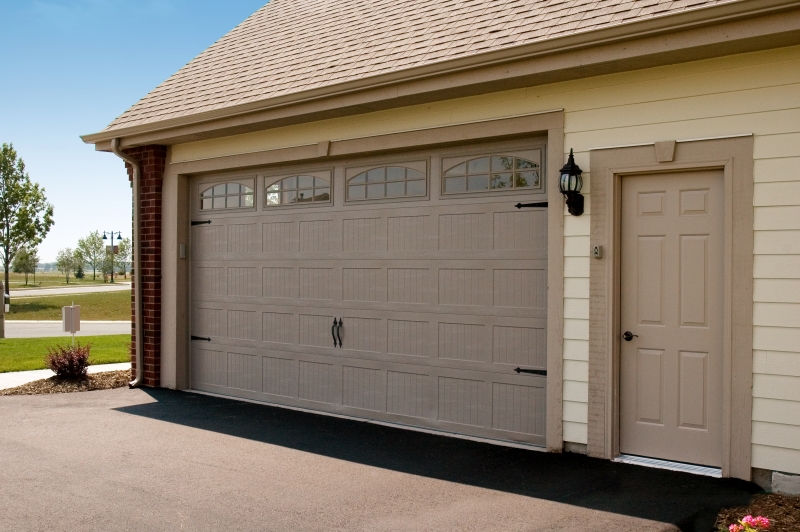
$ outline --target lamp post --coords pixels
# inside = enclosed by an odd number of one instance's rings
[[[121,236],[121,232],[113,232],[108,233],[104,231],[102,239],[107,241],[110,235],[111,245],[107,247],[110,248],[111,260],[111,278],[110,282],[114,284],[114,256],[116,253],[116,247],[114,244],[115,234],[117,241],[122,240]]]

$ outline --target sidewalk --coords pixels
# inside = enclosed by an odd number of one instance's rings
[[[17,387],[34,381],[48,378],[56,375],[49,369],[40,370],[0,373],[0,390]],[[116,364],[107,364],[90,366],[88,370],[89,374],[110,371],[126,370],[131,368],[131,363],[118,363]]]
[[[5,338],[12,338],[67,337],[71,334],[63,332],[62,322],[53,320],[32,321],[26,320],[5,320]],[[131,321],[81,321],[81,331],[76,333],[76,337],[127,334],[131,334]]]
[[[20,289],[10,291],[11,298],[34,297],[94,293],[121,291],[131,291],[131,284],[128,280],[127,282],[116,282],[112,284],[83,285]]]

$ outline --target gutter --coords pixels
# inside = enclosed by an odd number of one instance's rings
[[[440,76],[472,71],[519,61],[653,36],[706,27],[712,25],[769,15],[774,15],[800,7],[799,0],[729,0],[713,6],[693,9],[664,16],[656,16],[630,23],[622,23],[603,28],[577,32],[570,35],[523,44],[497,50],[401,70],[321,87],[259,101],[236,105],[176,118],[107,130],[81,136],[82,141],[89,144],[108,143],[112,138],[151,134],[167,134],[176,128],[196,126],[214,128],[213,123],[220,120],[231,120],[240,126],[248,124],[250,115],[283,109],[302,104],[314,103],[336,97],[342,97],[369,90],[381,89],[390,91],[400,83],[423,81]],[[126,140],[125,146],[139,145]]]
[[[132,167],[133,208],[133,217],[134,271],[133,275],[134,291],[134,317],[136,373],[134,380],[129,383],[130,388],[141,386],[144,376],[143,343],[142,316],[142,286],[140,233],[141,235],[140,212],[140,179],[141,171],[139,162],[125,154],[119,148],[120,138],[113,138],[112,143],[112,152]]]

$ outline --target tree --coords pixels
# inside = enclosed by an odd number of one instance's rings
[[[132,244],[130,238],[126,238],[119,242],[119,251],[116,257],[117,264],[121,266],[124,277],[127,279],[128,266],[131,260],[132,254]]]
[[[0,248],[2,248],[2,259],[5,272],[5,283],[6,295],[9,295],[9,276],[11,259],[24,247],[34,248],[40,244],[53,225],[53,206],[47,202],[44,188],[32,182],[26,172],[23,160],[18,157],[13,145],[4,143],[0,148]]]
[[[25,276],[25,284],[28,285],[28,274],[34,274],[39,262],[39,258],[35,249],[31,250],[22,247],[14,256],[11,267],[15,273],[23,273]]]
[[[69,274],[77,269],[82,264],[82,258],[70,248],[58,250],[56,261],[56,265],[59,271],[65,275],[66,283],[69,284]]]
[[[93,280],[96,279],[96,273],[98,269],[102,268],[105,252],[105,245],[99,231],[95,231],[90,233],[87,237],[78,240],[77,250],[82,256],[86,264],[90,266],[93,270]]]

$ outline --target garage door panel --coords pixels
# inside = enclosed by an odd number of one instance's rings
[[[539,370],[546,369],[547,209],[514,209],[516,202],[546,201],[544,193],[519,190],[478,192],[460,196],[439,194],[441,160],[429,153],[428,198],[361,202],[345,199],[344,168],[335,170],[333,203],[263,206],[263,178],[257,179],[255,209],[244,211],[197,211],[192,219],[212,222],[192,227],[192,334],[212,341],[192,341],[191,376],[194,389],[264,402],[471,435],[543,445],[544,441],[546,377],[513,371],[518,367]],[[333,319],[341,320],[341,347],[334,346]],[[212,178],[201,178],[206,189]]]
[[[274,347],[306,352],[311,348],[319,348],[318,352],[350,353],[356,351],[364,352],[366,356],[388,361],[411,358],[417,360],[428,358],[440,359],[442,365],[448,366],[447,360],[480,364],[487,371],[507,371],[506,365],[544,369],[546,365],[546,320],[529,318],[483,317],[482,321],[476,321],[474,316],[451,314],[381,312],[341,310],[337,316],[343,320],[341,335],[344,347],[334,350],[331,328],[337,312],[298,312],[298,307],[262,307],[255,305],[237,305],[228,309],[212,308],[206,303],[195,308],[192,333],[228,345],[254,346],[274,344],[283,344]]]
[[[421,368],[416,365],[304,354],[298,361],[290,352],[227,347],[222,349],[195,348],[194,352],[193,385],[195,389],[267,402],[277,402],[293,406],[366,417],[372,419],[410,424],[487,437],[497,437],[496,431],[502,431],[506,439],[538,444],[543,440],[544,378],[534,376],[494,375],[488,378],[484,372],[440,367]]]

